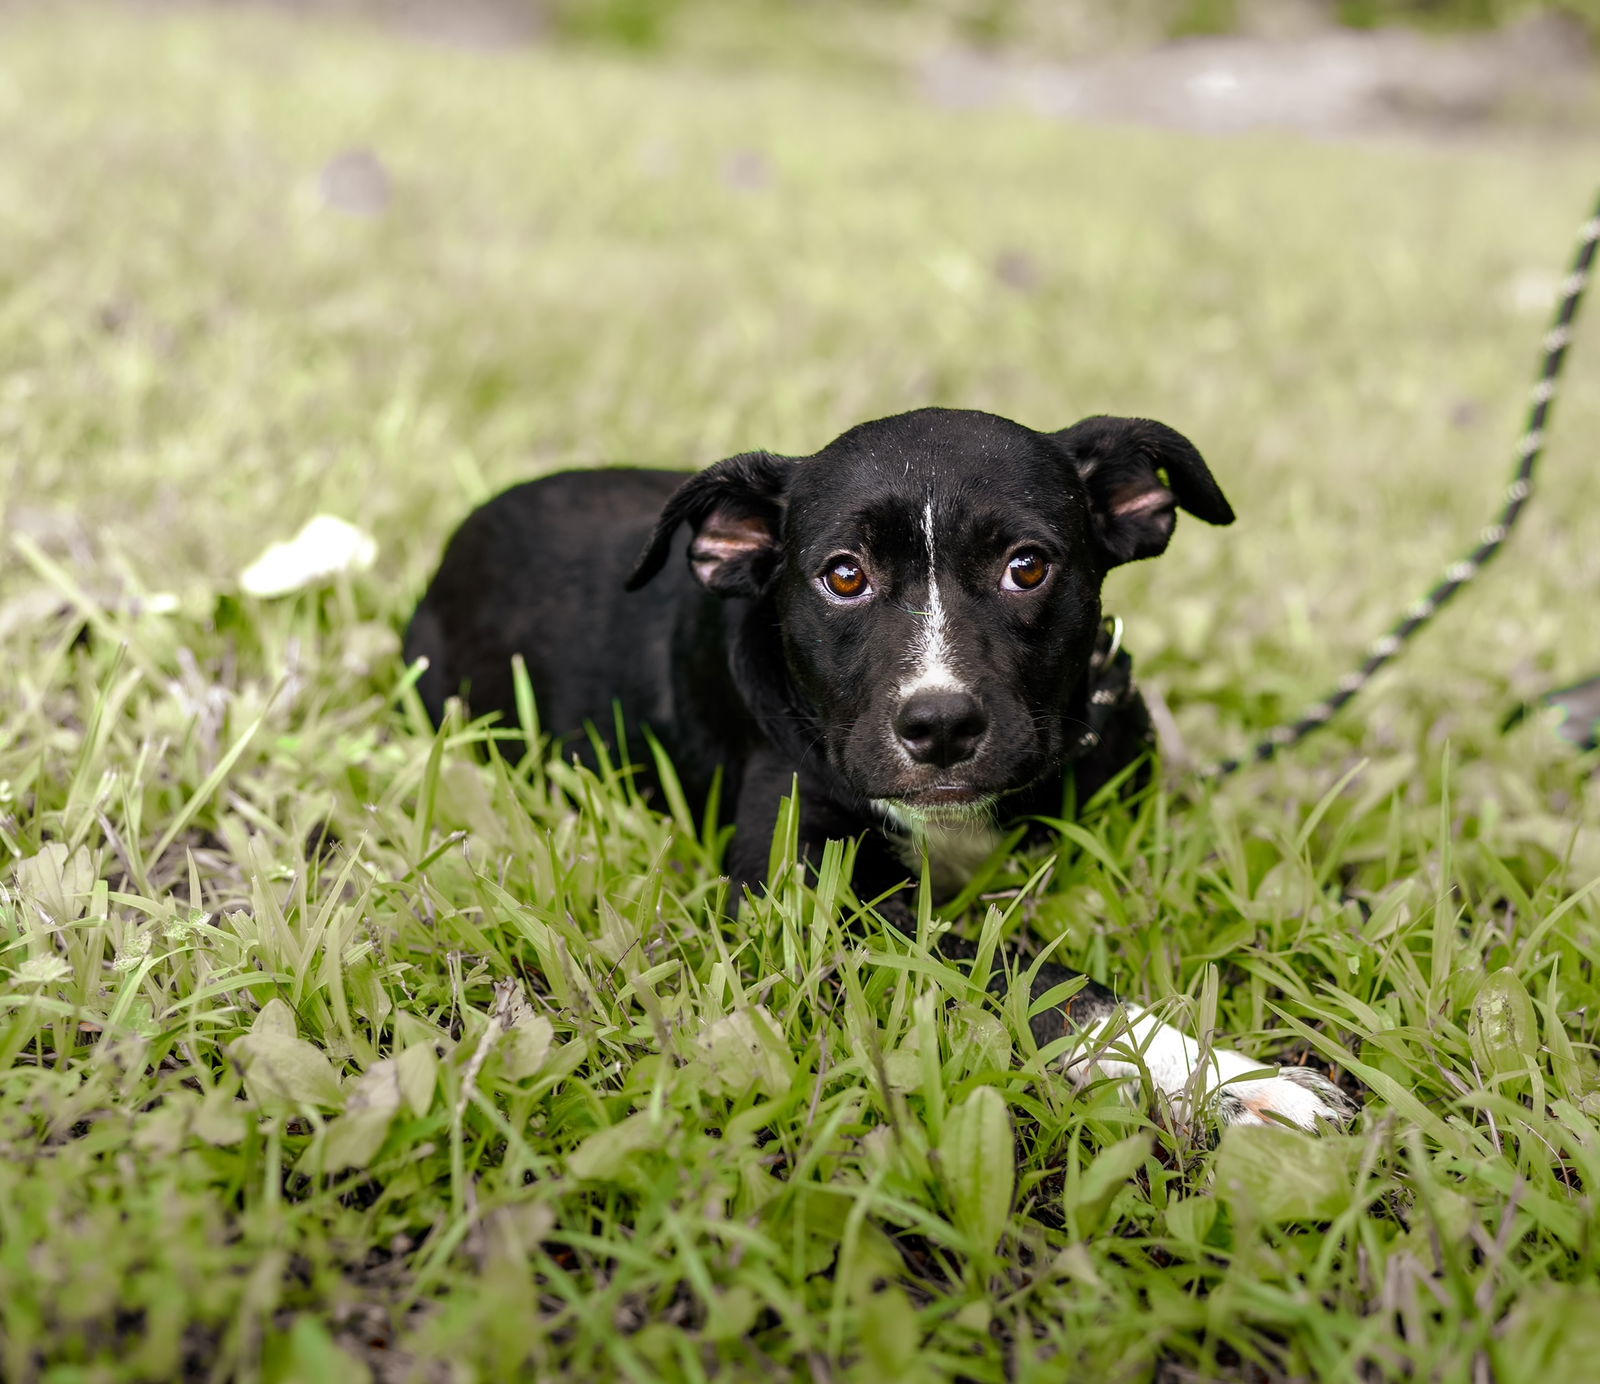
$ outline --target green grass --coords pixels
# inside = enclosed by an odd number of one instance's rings
[[[1499,732],[1518,700],[1600,664],[1597,335],[1577,341],[1538,502],[1500,563],[1324,736],[1207,794],[1185,773],[1047,857],[1007,862],[959,927],[1041,943],[1132,997],[1262,1055],[1334,1065],[1366,1089],[1366,1113],[1348,1138],[1195,1129],[1099,1088],[1076,1094],[1028,1035],[1023,989],[997,1003],[928,953],[929,930],[847,937],[843,850],[813,891],[791,874],[727,925],[718,827],[641,803],[626,774],[482,757],[483,727],[428,729],[399,709],[398,631],[455,518],[499,487],[553,466],[631,459],[685,467],[753,446],[807,452],[859,419],[933,401],[989,408],[1045,428],[1100,410],[1157,415],[1198,441],[1243,518],[1228,532],[1185,522],[1169,555],[1110,581],[1145,683],[1165,694],[1194,758],[1222,757],[1316,697],[1476,534],[1499,498],[1544,312],[1516,303],[1558,273],[1592,193],[1595,141],[1442,148],[1186,138],[927,109],[879,76],[725,72],[551,52],[463,55],[239,15],[145,20],[78,8],[6,18],[0,67],[0,529],[0,1376],[10,1380],[673,1378],[1577,1378],[1599,1344],[1598,806],[1587,763],[1537,724]],[[361,522],[382,545],[374,570],[284,601],[241,595],[242,567],[320,510]],[[349,145],[372,145],[394,177],[390,211],[362,221],[318,204],[321,163]],[[996,275],[1000,259],[1032,266],[1023,290]]]

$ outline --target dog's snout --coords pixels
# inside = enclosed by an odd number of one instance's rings
[[[917,762],[943,768],[964,762],[972,757],[988,728],[988,719],[976,698],[964,690],[948,689],[930,689],[914,693],[901,706],[894,720],[894,730],[908,754]]]

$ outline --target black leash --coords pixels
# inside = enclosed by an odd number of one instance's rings
[[[1581,228],[1578,245],[1553,322],[1544,339],[1544,353],[1524,431],[1517,446],[1517,460],[1504,505],[1495,521],[1482,530],[1476,550],[1446,569],[1442,580],[1393,628],[1370,646],[1365,663],[1340,679],[1334,692],[1294,723],[1275,728],[1243,759],[1225,760],[1210,771],[1209,777],[1223,778],[1248,763],[1266,761],[1328,723],[1501,549],[1531,496],[1536,465],[1542,453],[1549,414],[1600,236],[1600,204],[1598,200],[1593,215]]]

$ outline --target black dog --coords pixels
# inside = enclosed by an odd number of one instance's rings
[[[735,884],[760,884],[781,799],[798,779],[801,852],[813,856],[827,839],[861,837],[854,883],[865,898],[890,890],[926,859],[936,888],[953,890],[995,849],[1004,820],[1061,813],[1070,781],[1080,801],[1145,751],[1149,725],[1122,656],[1103,637],[1100,586],[1110,567],[1164,551],[1179,507],[1215,525],[1235,517],[1197,450],[1172,428],[1147,420],[1096,417],[1048,434],[981,412],[926,409],[857,426],[809,458],[747,452],[694,475],[624,468],[557,475],[510,489],[472,514],[455,534],[406,635],[405,658],[429,661],[418,688],[436,722],[449,695],[461,694],[474,713],[514,713],[511,656],[523,655],[545,729],[562,736],[613,725],[613,707],[660,738],[692,800],[703,799],[719,769],[737,828],[728,863]],[[1252,1082],[1235,1079],[1260,1065],[1231,1051],[1210,1051],[1089,982],[1064,1008],[1040,1015],[1034,1030],[1043,1043],[1075,1027],[1132,1041],[1157,1087],[1182,1101],[1227,1081],[1216,1105],[1234,1123],[1280,1116],[1307,1128],[1348,1117],[1348,1101],[1319,1074],[1294,1067]],[[1125,1059],[1090,1051],[1073,1074],[1135,1075]],[[1036,992],[1074,975],[1060,967],[1043,967]],[[970,956],[970,949],[949,938],[945,951]]]

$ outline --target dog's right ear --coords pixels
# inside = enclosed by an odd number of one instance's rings
[[[759,596],[777,568],[782,497],[793,461],[764,452],[752,452],[726,459],[690,478],[670,497],[624,588],[632,592],[657,575],[665,562],[678,525],[688,523],[694,531],[688,558],[698,581],[718,596]]]
[[[1111,565],[1154,556],[1165,550],[1173,532],[1177,508],[1217,526],[1234,523],[1234,513],[1194,444],[1173,429],[1151,419],[1092,416],[1052,435],[1062,445],[1089,494],[1094,530]]]

